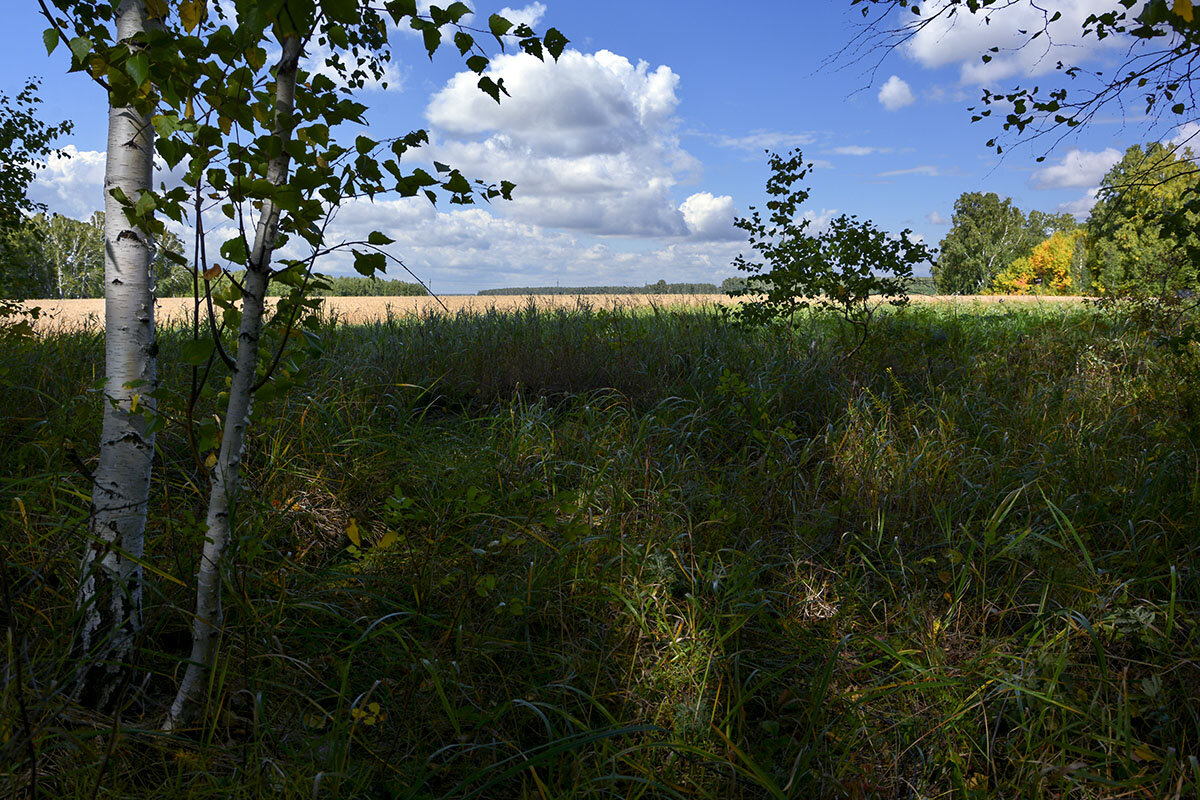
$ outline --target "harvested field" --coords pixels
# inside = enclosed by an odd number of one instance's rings
[[[631,294],[627,295],[536,295],[444,296],[439,300],[432,297],[331,297],[324,299],[327,311],[347,323],[360,323],[386,318],[389,313],[402,315],[462,311],[512,310],[525,307],[531,302],[542,308],[576,308],[609,309],[657,305],[661,307],[697,306],[733,303],[727,295],[668,295]],[[85,326],[99,326],[103,320],[104,304],[102,299],[50,300],[27,301],[27,306],[39,306],[44,314],[36,327],[44,331]],[[1026,304],[1057,304],[1080,302],[1080,297],[1022,296],[938,296],[914,295],[912,301],[922,303],[941,303],[965,305],[1010,302]],[[181,322],[187,319],[193,306],[192,298],[165,298],[158,301],[157,310],[159,323]]]

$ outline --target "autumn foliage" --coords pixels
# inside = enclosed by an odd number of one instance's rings
[[[1076,230],[1069,232],[1058,232],[1035,246],[1030,254],[1016,259],[994,279],[989,293],[1027,295],[1066,295],[1080,292],[1083,288],[1077,282],[1077,254],[1084,231]]]

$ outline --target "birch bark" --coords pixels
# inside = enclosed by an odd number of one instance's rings
[[[263,205],[257,224],[244,284],[242,316],[224,429],[217,461],[212,470],[212,481],[206,520],[207,533],[197,579],[196,611],[193,621],[193,644],[188,666],[165,724],[167,730],[176,729],[185,721],[213,663],[221,630],[220,571],[222,557],[230,539],[232,511],[240,486],[240,475],[251,411],[264,309],[264,296],[269,281],[271,260],[278,233],[281,208],[268,199]],[[295,125],[292,117],[299,59],[302,51],[300,36],[292,35],[283,39],[281,56],[276,69],[275,106],[273,135],[282,143],[278,155],[269,162],[267,178],[276,187],[287,182],[290,159],[286,147]]]
[[[150,394],[157,383],[153,276],[153,243],[148,233],[131,225],[112,192],[119,188],[133,201],[152,186],[153,134],[149,112],[110,105],[105,184],[105,399],[98,466],[95,470],[89,531],[91,535],[83,560],[82,579],[76,600],[83,620],[78,646],[84,656],[77,680],[77,696],[94,707],[109,707],[132,662],[135,639],[141,624],[142,578],[138,562],[143,556],[146,518],[155,437],[150,425],[156,405]],[[117,40],[126,43],[147,27],[144,0],[122,0],[117,12]]]

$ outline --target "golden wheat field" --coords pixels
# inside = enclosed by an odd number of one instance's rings
[[[494,310],[508,311],[524,308],[531,304],[547,309],[564,308],[619,309],[654,306],[665,308],[721,305],[736,302],[724,294],[696,295],[611,294],[607,295],[510,295],[423,297],[325,297],[324,306],[326,313],[348,323],[361,323],[384,319],[389,315],[401,315]],[[102,325],[105,305],[103,299],[28,300],[26,306],[38,306],[43,314],[36,324],[38,330],[47,332],[58,329]],[[916,296],[911,297],[914,302],[950,303],[964,305],[1010,302],[1026,304],[1056,304],[1078,302],[1081,297],[1020,296]],[[164,298],[157,301],[156,312],[159,323],[183,322],[190,318],[194,307],[192,298]]]

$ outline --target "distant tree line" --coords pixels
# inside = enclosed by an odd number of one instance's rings
[[[97,212],[84,221],[63,215],[39,213],[29,216],[0,234],[0,298],[15,300],[35,299],[100,298],[104,296],[104,212]],[[423,296],[429,293],[419,283],[354,276],[317,276],[311,293],[316,296]],[[177,235],[166,230],[156,241],[158,253],[154,262],[157,297],[191,296],[193,292],[193,271],[167,258],[167,253],[183,254],[183,243]],[[274,283],[267,294],[279,297],[287,288]]]
[[[663,280],[639,287],[631,286],[535,287],[518,287],[481,290],[477,294],[481,296],[514,295],[571,295],[594,294],[674,294],[678,295],[701,294],[717,294],[724,290],[715,284],[709,283],[669,283]]]
[[[428,296],[429,292],[421,284],[392,279],[356,276],[330,276],[317,274],[314,279],[314,283],[309,295],[320,297],[379,296]],[[286,295],[289,287],[279,284],[269,285],[267,296],[277,297]]]
[[[104,212],[96,212],[84,221],[58,214],[37,213],[24,219],[0,235],[0,298],[15,300],[53,298],[96,298],[104,296]],[[157,254],[153,264],[159,297],[191,292],[192,272],[170,261],[166,253],[182,253],[182,243],[178,236],[168,231],[156,239]]]
[[[939,293],[935,279],[930,276],[913,276],[905,281],[906,290],[908,295],[935,295]],[[720,291],[724,293],[741,292],[747,289],[749,279],[744,277],[728,277],[720,284]]]

